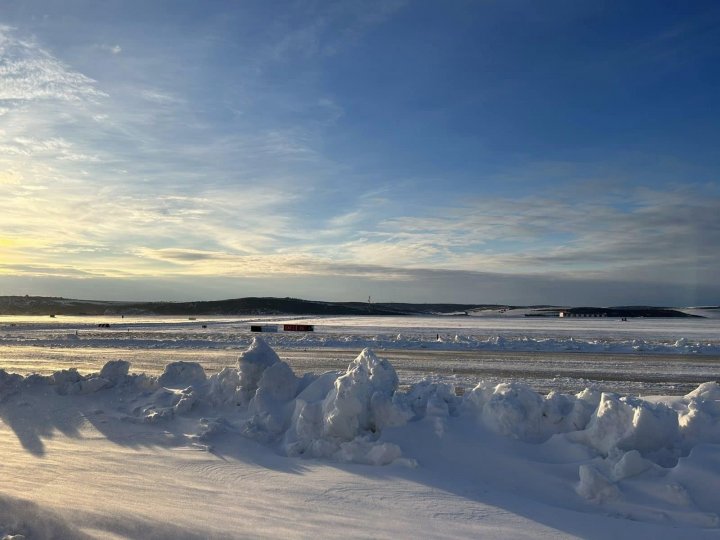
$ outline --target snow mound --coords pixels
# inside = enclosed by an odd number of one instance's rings
[[[686,395],[682,401],[677,404],[679,429],[683,442],[682,449],[686,454],[695,446],[701,443],[720,443],[720,386],[715,382],[708,382],[702,384],[695,390]]]
[[[378,432],[387,424],[393,421],[391,398],[398,386],[398,378],[394,369],[386,360],[380,360],[370,349],[365,349],[350,365],[345,374],[336,379],[334,387],[322,403],[323,417],[323,434],[330,437],[336,437],[348,441],[361,432]]]
[[[299,380],[287,363],[279,360],[263,370],[254,394],[249,403],[248,412],[252,415],[246,426],[247,432],[252,432],[261,437],[265,434],[272,436],[280,435],[287,429],[292,409],[291,401],[297,394]],[[241,391],[241,395],[246,391],[244,387]]]
[[[198,400],[198,394],[191,386],[184,389],[175,390],[166,388],[162,388],[153,393],[151,397],[145,404],[136,406],[133,412],[135,417],[140,419],[144,422],[151,423],[172,419],[177,415],[188,413]]]
[[[163,373],[158,380],[159,384],[163,386],[174,386],[172,387],[204,384],[207,378],[204,369],[200,364],[193,362],[188,362],[180,361],[167,364]]]
[[[597,392],[587,389],[575,396],[552,392],[546,396],[542,396],[527,386],[516,382],[498,384],[494,387],[481,383],[465,397],[465,408],[470,410],[484,425],[496,433],[529,442],[543,442],[555,434],[580,430],[586,427],[599,401]]]
[[[650,403],[633,397],[620,397],[614,394],[603,393],[597,408],[585,429],[574,433],[571,438],[596,449],[601,454],[606,456],[616,449],[627,451],[636,450],[645,455],[652,455],[664,462],[665,454],[672,453],[673,448],[679,437],[678,414],[666,405]]]
[[[108,361],[103,367],[100,372],[100,377],[108,381],[109,385],[115,385],[120,384],[126,380],[129,373],[130,363],[123,360],[115,360],[113,361]]]
[[[0,370],[0,404],[9,397],[19,392],[21,386],[25,379],[21,376],[17,374],[9,374],[4,370]]]
[[[241,354],[238,360],[239,387],[240,389],[239,397],[244,404],[248,403],[252,398],[257,390],[264,371],[272,365],[281,361],[273,349],[269,347],[265,341],[259,338],[255,337],[247,350]]]
[[[100,376],[90,376],[86,377],[81,375],[74,369],[58,371],[51,375],[51,384],[55,385],[57,393],[64,395],[90,394],[96,392],[110,384],[108,380]]]
[[[355,462],[379,465],[386,464],[399,459],[402,453],[396,444],[377,442],[380,433],[384,427],[404,424],[409,417],[391,401],[398,385],[398,379],[394,369],[386,360],[380,360],[370,349],[365,349],[350,365],[345,374],[332,378],[327,376],[314,381],[295,402],[290,426],[283,440],[283,448],[288,455],[307,455],[313,457],[330,458],[345,462]]]

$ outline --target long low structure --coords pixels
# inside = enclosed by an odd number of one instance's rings
[[[310,332],[314,331],[314,326],[306,324],[284,324],[282,328],[284,332]],[[279,332],[279,326],[277,325],[250,325],[250,332]]]
[[[623,318],[635,318],[639,317],[650,318],[703,318],[697,315],[686,313],[680,310],[669,308],[634,306],[626,307],[611,307],[607,308],[599,307],[577,307],[558,310],[557,315],[562,318],[586,318],[605,317],[622,319]]]
[[[608,317],[608,312],[579,312],[563,311],[559,311],[559,318],[573,318],[581,317],[579,318],[594,317]]]
[[[278,332],[278,326],[276,325],[251,325],[250,328],[251,332]]]
[[[283,324],[283,331],[287,331],[311,332],[314,331],[314,326],[305,324]]]

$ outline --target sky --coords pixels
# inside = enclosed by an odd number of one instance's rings
[[[339,300],[579,305],[720,305],[720,4],[715,1],[538,1],[533,0],[363,1],[3,0],[0,10],[0,295],[47,295],[89,299],[194,300],[265,296]]]

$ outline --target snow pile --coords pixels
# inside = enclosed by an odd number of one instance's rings
[[[10,374],[3,370],[0,370],[0,404],[6,399],[19,391],[21,386],[25,379],[21,375],[15,374]]]
[[[291,423],[283,441],[283,447],[289,455],[306,455],[314,457],[329,457],[341,461],[374,464],[387,464],[401,457],[401,450],[396,444],[376,442],[377,437],[384,427],[404,424],[408,418],[404,412],[393,404],[392,399],[398,385],[398,379],[394,369],[387,361],[378,359],[371,350],[365,349],[351,364],[344,375],[336,377],[329,388],[330,376],[318,379],[306,388],[295,400]]]
[[[267,349],[273,354],[267,358],[274,361],[271,365],[259,364],[265,368],[261,371],[254,373],[260,375],[258,380],[253,380],[249,387],[244,385],[243,370],[251,365],[253,369],[258,367],[258,364],[249,364],[247,357],[240,359],[240,397],[251,396],[248,405],[248,412],[250,416],[245,428],[246,433],[262,439],[275,437],[283,434],[288,428],[292,406],[291,402],[297,394],[300,382],[288,364],[278,359],[272,349]]]
[[[401,456],[401,450],[395,445],[378,442],[377,438],[384,427],[405,422],[407,417],[391,403],[399,381],[395,372],[387,361],[378,359],[370,350],[364,350],[342,375],[331,372],[319,376],[309,375],[299,379],[286,362],[279,359],[273,350],[261,339],[256,338],[248,350],[240,355],[237,371],[225,370],[210,378],[207,395],[211,403],[233,403],[241,408],[243,415],[237,426],[244,435],[272,444],[288,455],[303,455],[340,461],[381,465],[393,462]]]
[[[154,422],[187,414],[196,409],[223,417],[222,425],[228,425],[243,435],[276,445],[282,453],[365,463],[386,464],[403,455],[397,446],[380,441],[385,428],[402,426],[429,416],[437,418],[470,417],[493,433],[530,443],[542,443],[561,433],[569,442],[583,445],[603,458],[633,451],[661,466],[672,466],[700,443],[720,443],[720,387],[714,382],[705,383],[686,396],[669,404],[649,402],[636,397],[600,392],[591,388],[574,395],[552,392],[544,396],[516,381],[493,386],[483,382],[462,396],[456,396],[452,386],[425,380],[399,392],[397,375],[392,365],[365,348],[343,373],[332,372],[299,376],[261,339],[256,337],[250,347],[239,356],[237,368],[226,368],[208,378],[202,366],[193,362],[170,362],[159,377],[129,373],[130,363],[120,360],[109,361],[99,373],[84,376],[74,369],[62,370],[49,376],[33,375],[26,378],[0,371],[0,400],[33,385],[50,385],[61,395],[87,395],[110,389],[123,393],[134,421]]]
[[[73,369],[59,371],[50,376],[51,382],[56,388],[58,393],[62,395],[67,395],[86,394],[93,393],[103,388],[108,384],[107,380],[100,377],[85,377],[79,374],[77,370]]]
[[[129,373],[130,363],[123,360],[115,360],[113,361],[108,361],[101,370],[99,376],[107,381],[108,381],[108,386],[114,386],[123,383],[127,378]]]
[[[686,395],[684,400],[677,405],[678,411],[678,422],[680,431],[683,435],[684,443],[683,451],[689,452],[691,448],[703,442],[720,443],[720,385],[714,381],[701,384],[696,390]]]
[[[331,459],[335,461],[382,465],[401,459],[402,452],[397,445],[378,441],[381,431],[388,426],[404,424],[412,415],[408,407],[392,402],[398,388],[398,379],[394,369],[387,361],[379,359],[370,350],[364,350],[342,375],[334,372],[297,377],[287,363],[281,360],[263,340],[256,338],[248,349],[239,356],[237,369],[227,368],[208,378],[200,365],[192,362],[177,362],[167,365],[161,377],[147,379],[141,387],[135,381],[124,383],[145,391],[128,397],[133,406],[127,420],[154,423],[188,415],[195,411],[222,415],[214,418],[201,418],[195,429],[194,440],[210,444],[214,435],[231,431],[273,446],[288,455]],[[97,377],[84,378],[76,373],[59,372],[59,393],[71,393],[67,385],[90,385]],[[102,372],[121,380],[125,365],[112,364],[105,367]],[[91,387],[95,392],[108,386],[107,378],[103,384]]]
[[[513,382],[490,386],[482,383],[464,396],[463,410],[472,413],[486,427],[498,434],[528,442],[540,443],[557,434],[564,434],[568,441],[584,445],[604,457],[620,452],[636,451],[663,466],[673,466],[681,456],[685,456],[699,443],[720,443],[720,386],[714,382],[705,383],[689,394],[666,403],[655,403],[632,396],[622,396],[612,393],[601,393],[591,387],[573,396],[552,392],[544,397],[525,385]]]
[[[543,397],[524,384],[514,383],[500,383],[494,387],[481,383],[466,396],[466,408],[471,409],[484,425],[497,433],[530,442],[541,442],[547,440],[552,434],[581,430],[587,425],[598,405],[600,398],[598,391],[587,389],[574,396],[553,392]]]
[[[343,373],[307,374],[301,378],[261,339],[256,337],[250,347],[239,356],[237,368],[227,368],[208,378],[202,366],[193,362],[172,362],[159,377],[129,373],[130,363],[120,360],[109,361],[100,372],[84,376],[74,369],[62,370],[49,376],[33,375],[26,378],[0,371],[0,400],[32,385],[50,385],[61,395],[89,395],[111,388],[123,393],[135,418],[152,422],[188,413],[195,408],[227,416],[226,420],[244,435],[274,444],[286,454],[385,464],[400,456],[400,450],[379,441],[385,428],[402,426],[429,416],[446,418],[467,415],[494,433],[529,443],[541,443],[560,433],[570,442],[586,446],[604,459],[619,452],[638,451],[643,457],[664,466],[671,466],[701,443],[720,443],[720,387],[714,382],[705,383],[686,396],[667,404],[588,389],[574,395],[552,392],[544,396],[516,381],[493,386],[483,382],[462,396],[456,396],[451,385],[423,381],[399,392],[398,377],[392,365],[365,348]],[[369,459],[356,449],[367,451],[375,445],[383,448],[384,459]]]
[[[240,391],[239,397],[244,404],[247,404],[254,396],[260,384],[260,381],[266,369],[276,364],[281,362],[275,352],[261,339],[255,338],[248,350],[242,353],[238,361],[239,384],[238,388]]]
[[[184,385],[188,386],[193,385],[200,385],[204,384],[207,378],[204,369],[198,363],[179,361],[166,365],[163,373],[158,379],[158,383],[162,386],[174,386]]]
[[[169,427],[176,424],[190,443],[206,448],[230,437],[249,437],[273,448],[281,454],[374,465],[400,464],[415,465],[419,447],[435,443],[448,461],[458,460],[463,448],[437,443],[461,435],[472,445],[485,440],[503,440],[527,454],[544,453],[566,469],[563,478],[575,478],[574,496],[586,504],[601,505],[606,511],[640,520],[660,521],[705,527],[719,527],[720,521],[712,505],[719,502],[717,494],[708,493],[697,470],[705,467],[710,478],[720,476],[720,397],[720,386],[713,382],[704,383],[685,397],[651,401],[588,389],[574,395],[553,392],[542,396],[527,386],[513,382],[492,385],[481,383],[460,397],[450,385],[424,381],[400,391],[394,367],[365,348],[343,373],[308,374],[300,378],[262,339],[257,339],[240,355],[237,366],[208,377],[200,365],[192,362],[171,362],[159,377],[131,374],[128,363],[121,360],[109,361],[99,373],[83,376],[75,370],[59,371],[50,376],[19,377],[0,370],[0,403],[32,388],[52,387],[64,399],[108,396],[105,403],[114,408],[107,413],[120,421]],[[661,510],[653,513],[636,501],[649,498],[641,493],[653,493]],[[477,468],[476,456],[467,466]]]
[[[174,418],[176,415],[180,415],[189,412],[198,399],[198,394],[191,386],[183,389],[177,389],[161,388],[152,393],[150,398],[147,403],[136,406],[133,410],[133,414],[144,422],[148,423],[152,423]]]
[[[609,393],[603,393],[597,408],[585,429],[574,433],[571,438],[595,449],[602,455],[606,456],[616,449],[625,451],[636,450],[646,455],[654,456],[657,461],[673,460],[672,452],[676,444],[680,442],[680,433],[677,413],[665,404],[655,404],[632,397],[622,397]]]

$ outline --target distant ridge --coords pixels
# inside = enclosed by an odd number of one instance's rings
[[[678,310],[664,307],[636,306],[605,308],[565,308],[550,306],[517,306],[497,304],[410,303],[325,302],[292,298],[260,297],[251,297],[213,301],[181,302],[134,302],[67,299],[60,297],[18,296],[0,296],[0,315],[196,315],[220,315],[229,316],[268,315],[371,315],[375,316],[408,315],[468,315],[472,313],[493,311],[506,312],[517,309],[525,309],[544,316],[556,316],[561,311],[581,312],[586,311],[603,312],[612,317],[697,317]]]
[[[468,304],[431,304],[336,302],[315,301],[292,298],[252,297],[214,301],[180,302],[137,302],[81,300],[56,297],[12,296],[0,297],[0,314],[7,315],[107,315],[111,314],[182,315],[279,315],[283,314],[300,315],[424,315],[450,313],[463,314],[467,311],[481,309],[496,309],[504,306]]]

